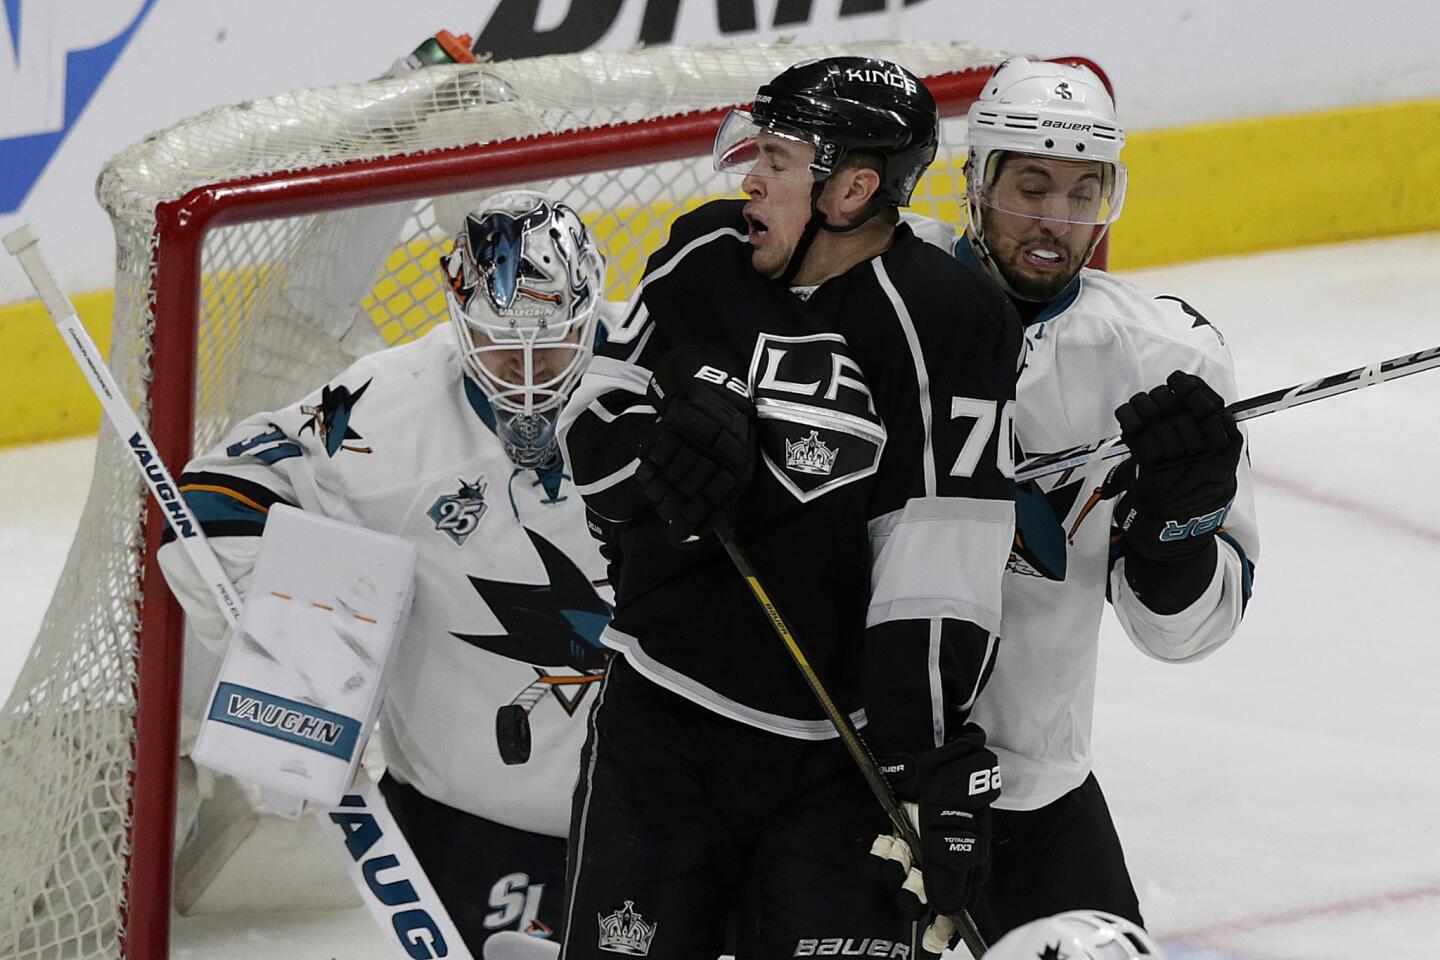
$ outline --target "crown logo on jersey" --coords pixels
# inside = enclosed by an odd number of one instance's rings
[[[796,472],[814,475],[827,476],[832,473],[838,453],[838,449],[830,449],[818,436],[818,431],[812,429],[809,436],[795,442],[785,441],[786,468]]]
[[[653,938],[658,927],[658,923],[647,924],[639,913],[634,910],[632,901],[626,900],[623,908],[607,916],[597,915],[600,933],[598,946],[600,950],[634,956],[647,956]]]

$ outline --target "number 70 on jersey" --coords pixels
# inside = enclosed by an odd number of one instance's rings
[[[950,420],[969,420],[973,422],[949,473],[950,477],[963,478],[972,477],[991,438],[997,434],[996,451],[997,465],[1002,476],[1009,478],[1014,476],[1014,402],[956,396],[951,398]]]

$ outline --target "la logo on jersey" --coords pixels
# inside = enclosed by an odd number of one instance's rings
[[[788,338],[766,333],[758,337],[747,376],[758,416],[762,458],[773,476],[801,502],[807,502],[841,486],[869,476],[876,471],[887,433],[877,414],[861,367],[850,357],[844,337],[833,332]]]

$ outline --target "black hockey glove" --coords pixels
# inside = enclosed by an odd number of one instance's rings
[[[636,477],[659,518],[668,525],[670,540],[679,545],[720,524],[753,478],[757,447],[756,414],[737,360],[722,352],[687,346],[673,349],[656,365],[649,388],[659,414],[653,427],[643,434],[637,450],[639,461]]]
[[[1134,396],[1115,411],[1122,437],[1132,455],[1112,471],[1103,488],[1104,496],[1123,494],[1114,512],[1114,522],[1121,532],[1126,553],[1160,561],[1189,557],[1208,547],[1221,525],[1237,491],[1236,473],[1243,442],[1238,426],[1219,395],[1198,376],[1176,370],[1164,385]]]
[[[985,733],[975,724],[966,724],[960,737],[913,760],[881,764],[916,827],[921,846],[922,869],[913,868],[910,847],[898,837],[881,835],[872,846],[871,855],[878,858],[891,886],[897,887],[903,907],[917,920],[932,912],[941,916],[952,916],[965,907],[988,875],[990,836],[990,806],[1000,793],[1000,773],[996,757],[985,745]]]
[[[599,551],[607,565],[606,578],[618,597],[621,568],[623,557],[618,535],[623,523],[608,520],[587,506],[586,511],[587,528],[590,534],[599,544]]]

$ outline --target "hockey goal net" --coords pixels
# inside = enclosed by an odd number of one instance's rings
[[[193,452],[212,446],[239,416],[292,402],[362,354],[416,337],[446,315],[435,263],[467,200],[507,185],[540,186],[582,213],[609,256],[608,297],[623,299],[675,216],[712,197],[735,193],[738,183],[711,170],[708,151],[721,116],[785,66],[808,57],[856,53],[892,58],[928,80],[945,117],[960,117],[1002,55],[969,46],[877,43],[817,46],[760,45],[585,54],[427,69],[394,79],[296,93],[214,110],[147,138],[108,162],[96,188],[117,234],[117,285],[111,362],[115,375],[176,474]],[[102,429],[92,486],[76,539],[37,640],[0,718],[0,954],[20,960],[95,957],[161,958],[168,951],[183,620],[153,561],[162,526],[124,444]],[[961,124],[946,122],[940,156],[916,192],[914,209],[959,224],[963,209]]]

